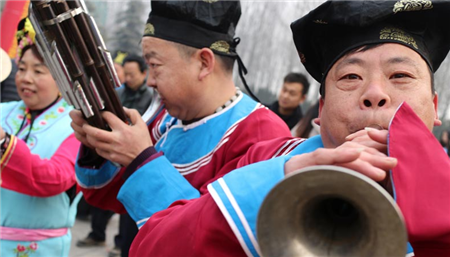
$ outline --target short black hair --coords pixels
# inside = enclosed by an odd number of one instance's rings
[[[299,83],[303,85],[302,94],[305,95],[307,94],[310,86],[310,84],[306,76],[300,73],[296,73],[293,72],[289,73],[284,77],[284,83]]]
[[[222,63],[223,68],[225,72],[230,73],[232,73],[234,65],[236,58],[222,55],[215,54],[217,60]]]
[[[220,55],[216,53],[214,53],[215,58],[221,63],[223,68],[225,72],[230,73],[232,73],[234,65],[235,59],[234,57],[224,55]],[[179,52],[182,57],[187,59],[189,58],[199,49],[189,46],[174,42],[170,42],[178,49]]]
[[[134,62],[138,63],[141,73],[144,73],[147,69],[148,66],[147,65],[143,57],[136,55],[131,54],[131,55],[126,56],[122,63],[122,67],[123,66],[128,62]]]
[[[44,62],[44,60],[37,47],[36,44],[29,44],[31,45],[26,45],[21,51],[19,58],[19,61],[21,61],[24,55],[24,54],[27,50],[31,50],[33,54],[40,62],[45,64],[46,65]]]

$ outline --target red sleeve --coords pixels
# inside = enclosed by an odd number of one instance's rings
[[[235,257],[246,256],[236,237],[212,198],[209,194],[206,194],[196,200],[186,201],[177,201],[169,208],[153,215],[139,231],[130,249],[129,256],[173,256],[196,257],[227,257],[231,256]]]
[[[193,181],[188,174],[186,177],[194,187],[199,188],[200,193],[203,194],[207,191],[207,185],[237,168],[240,161],[247,153],[251,147],[259,142],[263,142],[267,140],[271,140],[277,138],[285,138],[291,135],[287,125],[275,114],[266,108],[260,108],[252,113],[244,120],[240,123],[232,133],[227,143],[216,152],[212,161],[213,170],[207,171],[201,170],[202,173],[210,172],[208,180],[197,184],[194,177]],[[253,158],[245,164],[266,160],[268,155],[262,155],[259,159]]]
[[[389,155],[398,159],[398,164],[392,171],[393,180],[397,202],[404,216],[408,232],[409,241],[414,249],[415,256],[422,257],[438,256],[443,257],[450,256],[450,159],[434,136],[414,113],[410,107],[405,104],[398,111],[391,125],[389,133]]]
[[[305,140],[304,139],[288,137],[279,137],[277,138],[257,143],[250,147],[246,154],[239,160],[238,167],[242,167],[250,164],[266,160],[279,156],[288,154],[291,151],[300,143]]]
[[[74,166],[80,143],[72,133],[60,146],[50,159],[41,159],[38,154],[32,154],[25,142],[12,136],[10,145],[2,158],[1,166],[2,166],[1,176],[2,182],[1,187],[31,196],[46,197],[56,195],[67,190],[76,183]]]

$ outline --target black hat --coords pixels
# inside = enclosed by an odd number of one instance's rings
[[[151,3],[151,11],[144,30],[144,36],[150,36],[178,43],[196,48],[209,48],[215,53],[224,56],[232,57],[237,59],[239,75],[247,91],[254,100],[259,101],[256,96],[252,93],[245,80],[244,75],[247,71],[242,61],[236,51],[236,46],[240,43],[240,38],[234,38],[235,34],[235,30],[241,15],[241,8],[240,1],[220,0],[186,1],[175,1],[171,0],[167,1],[153,0]]]
[[[235,56],[236,52],[235,48],[239,40],[234,40],[235,30],[241,14],[240,1],[222,1],[214,0],[192,1],[157,1],[151,1],[151,10],[144,32],[144,36],[151,36],[178,43],[197,48],[208,47],[216,53],[221,55],[230,56]]]
[[[433,72],[437,70],[449,51],[450,47],[450,1],[410,0],[388,1],[343,1],[327,1],[302,18],[291,24],[295,44],[301,60],[307,70],[318,82],[323,83],[328,72],[336,61],[351,50],[367,45],[383,43],[398,43],[410,48],[422,56]],[[322,96],[324,88],[320,89]]]

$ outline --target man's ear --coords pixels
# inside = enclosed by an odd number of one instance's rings
[[[215,56],[211,49],[207,48],[201,48],[197,53],[198,57],[198,61],[199,59],[201,63],[200,71],[198,79],[202,80],[206,77],[213,72],[216,63]]]
[[[314,118],[313,121],[316,125],[320,126],[320,118],[318,117],[316,118]]]
[[[302,104],[306,99],[307,98],[307,94],[303,94],[300,100],[300,104]]]
[[[438,114],[438,95],[436,91],[434,94],[433,100],[434,108],[435,113],[434,126],[440,126],[442,125],[442,121],[439,119]]]
[[[320,122],[321,114],[324,103],[324,98],[320,97],[319,100],[319,111],[318,118],[317,118],[313,121],[318,125],[320,126]]]

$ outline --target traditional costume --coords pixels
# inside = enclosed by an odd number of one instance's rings
[[[157,140],[153,149],[145,151],[133,161],[127,169],[121,169],[108,161],[98,169],[76,166],[78,183],[84,188],[86,197],[95,202],[102,208],[109,208],[119,212],[125,211],[120,203],[113,199],[117,196],[139,226],[143,225],[147,218],[156,212],[164,209],[177,200],[197,198],[206,191],[206,185],[221,177],[230,171],[235,169],[240,157],[244,155],[249,147],[257,142],[283,136],[289,136],[289,131],[283,121],[265,107],[241,93],[230,105],[221,111],[188,125],[183,125],[181,121],[164,112],[154,121],[151,132],[153,138]],[[188,198],[185,192],[190,192]],[[110,200],[105,202],[105,196]]]
[[[260,256],[256,235],[256,221],[260,205],[269,191],[284,178],[284,164],[293,156],[314,151],[323,146],[320,135],[306,140],[302,139],[287,140],[282,138],[271,140],[254,145],[238,166],[245,166],[226,175],[208,186],[209,194],[202,195],[199,199],[178,201],[165,210],[154,214],[141,229],[134,241],[130,252],[132,256]],[[408,105],[404,104],[398,111],[389,128],[389,148],[390,156],[397,158],[399,165],[393,169],[391,174],[395,192],[395,198],[404,215],[408,230],[409,241],[413,248],[416,256],[450,256],[450,219],[448,215],[450,211],[450,175],[448,171],[450,167],[450,161],[431,132],[423,124]],[[415,161],[411,161],[411,149],[417,149],[413,156]],[[246,164],[267,160],[251,165]]]
[[[231,172],[208,186],[209,193],[196,199],[177,201],[165,210],[154,214],[139,231],[130,251],[131,256],[259,256],[260,252],[255,232],[257,214],[264,196],[284,177],[284,165],[292,156],[311,152],[324,146],[320,136],[307,139],[276,139],[255,144],[239,162],[238,166],[245,166]],[[318,81],[324,82],[327,72],[337,60],[350,50],[370,44],[397,43],[413,49],[423,57],[432,72],[436,71],[450,49],[450,5],[448,1],[403,1],[330,1],[320,6],[302,19],[292,24],[294,39],[301,59],[310,74]],[[413,248],[408,248],[409,256],[450,256],[450,161],[437,140],[407,103],[402,103],[389,125],[388,154],[398,160],[398,165],[390,172],[395,199],[405,218],[409,242]],[[321,92],[324,97],[325,91],[322,85]],[[189,199],[188,192],[183,199]]]
[[[337,60],[350,51],[364,46],[388,43],[395,43],[403,45],[417,52],[426,62],[433,73],[437,70],[449,51],[450,47],[449,19],[450,5],[449,1],[396,1],[328,1],[291,25],[294,36],[294,40],[302,62],[310,74],[321,83],[321,95],[325,97],[325,79],[328,72]],[[405,216],[410,244],[407,251],[409,256],[450,256],[450,218],[442,213],[450,211],[450,192],[447,188],[450,184],[450,176],[447,171],[449,162],[433,135],[405,102],[399,109],[389,128],[389,155],[396,158],[399,164],[392,171],[392,178],[396,201]],[[309,148],[309,144],[315,141],[315,148],[322,146],[317,137],[307,141],[296,148],[286,157],[272,160],[264,163],[259,167],[272,167],[272,173],[262,175],[266,178],[274,176],[261,186],[261,192],[256,187],[251,195],[243,189],[242,181],[247,181],[250,172],[221,179],[209,186],[210,192],[249,256],[258,256],[258,247],[252,226],[256,219],[258,200],[254,199],[266,194],[284,175],[283,170],[285,161],[293,154],[300,154],[314,150]],[[246,156],[248,164],[262,159],[257,151],[256,156]],[[424,175],[423,168],[432,171]],[[419,213],[428,215],[419,219]],[[255,207],[255,213],[249,210]],[[418,140],[416,135],[423,135]],[[275,146],[265,146],[270,149]],[[424,189],[419,192],[417,188]],[[245,199],[245,203],[239,199]]]
[[[148,126],[154,146],[143,151],[125,170],[108,161],[95,167],[82,156],[86,153],[82,151],[76,168],[78,182],[83,188],[87,201],[101,208],[124,212],[124,206],[132,218],[137,222],[140,228],[148,218],[156,212],[166,208],[175,201],[196,198],[207,192],[206,186],[235,168],[241,156],[245,154],[248,148],[257,142],[291,134],[282,120],[264,106],[237,90],[234,96],[212,114],[195,121],[185,122],[173,117],[165,110]],[[143,36],[149,36],[197,48],[209,47],[216,55],[238,59],[239,69],[243,65],[234,49],[240,40],[233,38],[235,29],[240,16],[240,1],[152,1],[152,9]],[[118,202],[116,197],[125,205]]]
[[[398,111],[389,128],[389,155],[396,158],[399,164],[393,169],[391,174],[395,193],[395,198],[405,217],[410,242],[414,249],[416,256],[450,256],[450,238],[448,233],[450,229],[450,219],[447,215],[450,211],[450,191],[448,187],[450,183],[450,175],[447,171],[450,166],[450,161],[440,147],[436,139],[406,103]],[[307,140],[291,151],[288,155],[242,168],[239,172],[233,172],[221,179],[209,185],[208,189],[248,256],[259,256],[256,238],[256,219],[260,205],[269,191],[284,178],[284,164],[293,156],[314,151],[323,146],[319,135]],[[256,145],[249,153],[248,160],[253,162],[270,158],[270,152],[265,156],[259,151],[259,147],[277,149],[281,142],[277,140],[272,140],[260,145]],[[410,149],[418,149],[414,154],[417,159],[411,159],[411,153]],[[257,186],[252,182],[258,180]],[[409,246],[409,253],[413,252]],[[422,135],[419,139],[416,135]],[[422,172],[428,170],[433,172]]]
[[[70,124],[71,120],[68,114],[72,108],[62,99],[60,99],[31,119],[30,112],[22,101],[5,103],[1,104],[1,126],[10,136],[4,146],[4,151],[1,160],[1,185],[0,230],[1,248],[0,252],[2,257],[15,256],[26,253],[33,257],[62,256],[68,256],[71,242],[70,228],[74,223],[77,203],[80,196],[75,197],[75,177],[74,166],[79,143],[73,134]]]

